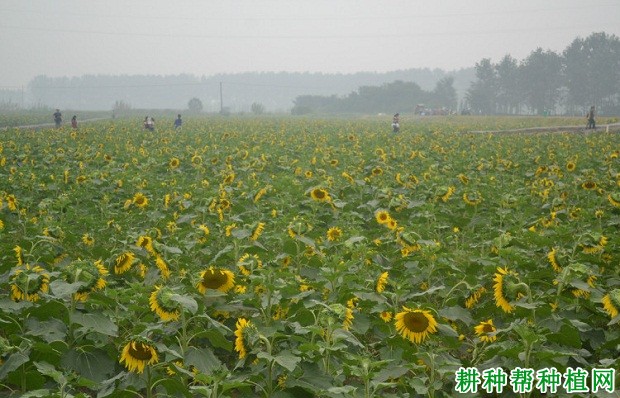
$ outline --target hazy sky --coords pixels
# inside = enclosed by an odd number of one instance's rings
[[[108,0],[104,1],[84,0],[0,0],[0,88],[25,86],[35,75],[62,76],[79,76],[83,74],[173,74],[188,73],[198,75],[252,71],[294,71],[329,72],[386,71],[423,67],[450,70],[473,66],[484,57],[496,62],[508,52],[520,61],[538,47],[561,52],[577,37],[603,31],[620,37],[620,0],[420,0],[398,1],[364,0]]]

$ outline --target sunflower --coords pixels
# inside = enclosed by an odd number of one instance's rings
[[[180,316],[180,307],[178,303],[171,300],[171,297],[174,293],[169,287],[156,286],[154,291],[151,294],[149,300],[151,310],[157,314],[163,322],[174,321],[178,320]]]
[[[455,187],[451,186],[449,187],[448,187],[440,197],[443,202],[447,202],[454,193],[456,191]]]
[[[482,202],[482,197],[479,192],[465,192],[462,197],[464,202],[468,205],[472,206],[476,206]]]
[[[121,274],[129,270],[134,262],[136,256],[131,252],[125,252],[118,256],[115,260],[114,273],[117,274]]]
[[[615,289],[609,293],[602,298],[602,302],[604,307],[604,310],[608,313],[611,318],[614,318],[620,314],[620,289]]]
[[[8,207],[10,211],[17,211],[17,201],[16,197],[12,194],[6,196],[7,203],[7,207]]]
[[[86,301],[90,293],[93,292],[104,289],[106,287],[107,283],[105,279],[109,273],[101,260],[98,260],[94,262],[78,260],[68,265],[64,270],[67,282],[72,283],[80,282],[84,285],[79,288],[73,297],[75,301]]]
[[[469,309],[473,308],[478,302],[481,296],[486,292],[486,288],[483,286],[475,290],[465,301],[465,306],[468,310]]]
[[[391,218],[386,223],[387,228],[393,231],[393,230],[397,229],[398,225],[397,221]]]
[[[261,222],[259,222],[253,232],[251,236],[250,235],[250,240],[255,241],[258,239],[263,232],[264,231],[265,223]]]
[[[137,206],[141,208],[143,208],[147,206],[148,204],[148,198],[141,193],[136,193],[133,198],[133,203]]]
[[[558,249],[554,248],[547,254],[547,258],[549,262],[554,270],[554,271],[558,273],[562,271],[562,267],[559,264],[557,260],[557,250]]]
[[[469,179],[466,175],[462,174],[460,174],[459,173],[458,178],[461,182],[461,183],[465,184],[465,185],[469,183]]]
[[[235,173],[230,173],[224,178],[223,183],[223,184],[228,185],[232,184],[232,182],[234,182],[236,176]]]
[[[327,201],[327,202],[331,201],[331,198],[329,194],[326,190],[319,188],[314,188],[310,193],[311,198],[316,201],[321,202]]]
[[[90,234],[86,233],[82,236],[82,242],[87,246],[93,246],[95,241],[93,237]]]
[[[498,338],[495,334],[496,328],[493,324],[493,320],[489,319],[488,321],[484,321],[474,327],[474,331],[479,337],[482,342],[493,342]]]
[[[267,193],[267,189],[265,188],[261,188],[255,195],[253,199],[253,202],[256,203],[261,199],[261,197]]]
[[[17,265],[20,266],[24,265],[25,263],[23,252],[23,249],[18,245],[13,248],[17,262]]]
[[[218,290],[222,292],[228,292],[234,285],[234,275],[231,271],[211,266],[200,273],[200,280],[196,286],[200,293],[204,294],[209,289]]]
[[[437,322],[433,316],[429,311],[416,309],[413,310],[403,306],[403,311],[396,314],[394,318],[397,332],[404,338],[418,344],[425,340],[431,334],[436,333],[437,329]]]
[[[517,290],[513,279],[517,278],[517,273],[513,271],[509,271],[507,267],[505,268],[498,267],[497,271],[494,275],[494,297],[496,302],[496,306],[501,308],[505,313],[511,313],[516,308],[510,304],[510,298],[505,294],[508,292]]]
[[[247,355],[246,345],[245,342],[244,333],[247,329],[252,327],[252,323],[244,318],[238,318],[236,325],[236,329],[234,333],[236,337],[235,342],[235,349],[239,354],[239,359],[244,359]]]
[[[572,172],[576,169],[576,163],[572,161],[569,161],[566,166],[567,171]]]
[[[339,240],[342,236],[342,231],[340,228],[336,227],[332,227],[328,229],[327,234],[327,240],[330,241],[334,242]]]
[[[155,348],[151,343],[144,341],[141,338],[139,339],[132,340],[125,345],[121,353],[121,357],[119,363],[123,364],[130,371],[139,373],[143,373],[145,365],[152,365],[159,362],[158,354]]]
[[[144,236],[139,236],[136,242],[136,246],[140,247],[144,249],[149,253],[151,254],[155,254],[155,251],[153,245],[153,240],[150,236],[142,235]]]
[[[262,262],[257,254],[251,254],[245,253],[238,259],[237,265],[239,269],[244,276],[249,276],[253,270],[262,268]],[[248,269],[247,267],[251,267]]]
[[[384,322],[389,323],[392,319],[393,317],[392,312],[388,311],[383,311],[380,313],[380,317]]]
[[[172,158],[171,158],[169,162],[169,166],[171,169],[175,169],[179,167],[180,165],[180,161],[178,158],[174,157]]]
[[[583,183],[582,183],[581,187],[586,190],[594,190],[598,187],[597,186],[596,182],[591,181],[587,181]]]
[[[620,193],[611,193],[609,194],[608,194],[607,198],[611,205],[617,208],[620,208]]]
[[[388,282],[388,278],[389,274],[387,271],[381,274],[378,279],[376,285],[376,292],[378,293],[382,293],[385,289],[386,286]]]
[[[49,276],[43,268],[37,265],[33,266],[25,264],[16,269],[11,280],[11,297],[15,302],[23,300],[34,302],[39,301],[41,293],[47,293],[49,290]]]
[[[378,210],[375,214],[375,218],[378,223],[381,224],[387,224],[391,218],[390,214],[385,210]]]
[[[383,170],[382,168],[377,166],[378,167],[373,168],[371,172],[372,176],[379,176],[383,174]]]

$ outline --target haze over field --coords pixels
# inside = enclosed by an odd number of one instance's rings
[[[594,31],[620,35],[620,2],[613,0],[580,1],[576,0],[463,1],[457,0],[435,1],[279,1],[275,0],[191,1],[176,2],[135,0],[130,2],[114,0],[104,2],[4,0],[0,4],[0,53],[4,55],[0,61],[0,88],[13,89],[26,85],[37,75],[60,76],[80,76],[86,74],[193,74],[199,76],[250,71],[294,71],[354,73],[360,71],[384,72],[412,68],[440,68],[447,71],[470,67],[483,58],[498,60],[507,53],[520,60],[537,47],[560,52],[576,37],[585,37]]]

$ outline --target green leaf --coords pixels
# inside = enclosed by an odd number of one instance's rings
[[[78,347],[69,351],[62,357],[61,362],[62,366],[75,372],[83,377],[83,378],[97,382],[103,382],[108,377],[114,373],[115,369],[115,360],[112,360],[105,351],[98,349],[89,349],[86,347]]]
[[[301,358],[296,356],[291,353],[287,351],[283,351],[278,355],[274,357],[275,361],[280,365],[285,368],[290,372],[293,372],[297,366],[297,365],[301,360]]]
[[[67,328],[65,324],[59,320],[53,319],[45,321],[39,321],[35,318],[31,318],[27,320],[26,324],[29,335],[40,337],[48,343],[56,341],[64,341],[67,333]]]
[[[201,348],[189,347],[185,354],[184,363],[188,366],[194,366],[201,372],[209,374],[216,370],[222,366],[222,364],[219,359],[215,356],[211,350],[207,348]]]
[[[198,309],[198,305],[196,301],[192,297],[184,295],[177,294],[173,294],[169,296],[170,300],[171,300],[179,304],[185,309],[194,314],[196,313]]]
[[[58,298],[67,299],[71,299],[71,296],[75,293],[81,288],[85,287],[85,282],[79,281],[81,282],[69,283],[58,279],[53,281],[49,284],[51,292]]]
[[[114,337],[118,335],[118,326],[113,322],[108,317],[98,313],[85,313],[74,311],[70,317],[71,322],[77,324],[82,325],[84,329],[89,332],[94,332],[103,334]]]
[[[440,309],[438,312],[439,315],[453,321],[459,320],[463,322],[467,325],[470,325],[474,322],[469,311],[459,306],[454,306],[452,307],[448,307]]]
[[[0,380],[2,380],[11,372],[19,368],[23,364],[29,361],[29,357],[23,353],[17,352],[12,354],[5,360],[0,368]]]
[[[32,362],[40,373],[47,376],[51,378],[59,384],[66,384],[67,380],[63,373],[57,370],[56,370],[54,366],[46,362]]]

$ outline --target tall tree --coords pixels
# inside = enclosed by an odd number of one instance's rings
[[[489,58],[485,58],[478,62],[475,67],[477,80],[473,82],[466,95],[469,105],[474,111],[481,112],[485,114],[493,114],[496,112],[497,98],[497,77],[495,69]]]
[[[453,86],[454,78],[450,76],[443,78],[436,83],[436,86],[432,92],[431,105],[435,107],[444,107],[452,110],[456,109],[457,101],[457,95],[456,91]]]
[[[522,96],[520,88],[519,75],[519,68],[518,61],[507,53],[495,67],[497,75],[497,101],[500,113],[518,113]]]
[[[584,39],[580,38],[575,39],[563,52],[565,80],[565,84],[568,90],[568,104],[582,110],[592,105],[600,106],[605,105],[618,105],[620,91],[620,39],[614,35],[603,33],[594,33]]]
[[[558,54],[550,50],[544,51],[539,47],[528,56],[521,64],[520,69],[522,73],[522,79],[521,84],[524,90],[526,104],[536,113],[541,115],[547,112],[555,109],[562,84],[562,59]]]

